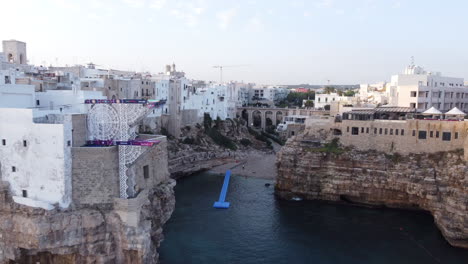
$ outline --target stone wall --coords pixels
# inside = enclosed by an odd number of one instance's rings
[[[331,119],[320,122],[307,122],[306,127],[305,134],[312,137],[320,132],[328,134],[328,139],[338,137],[343,145],[348,146],[352,146],[360,150],[373,150],[403,154],[416,153],[433,153],[441,151],[450,151],[463,148],[464,143],[468,133],[468,122],[462,121],[420,120],[376,120],[372,121],[344,120],[341,122],[335,122]],[[444,133],[449,133],[451,140],[444,140]],[[420,132],[425,134],[425,138],[421,138]],[[338,131],[340,135],[334,133]]]
[[[186,125],[194,125],[197,123],[201,123],[203,122],[203,118],[198,116],[200,115],[198,114],[199,110],[197,109],[184,109],[186,110],[182,110],[182,117],[181,124]]]
[[[136,189],[148,189],[152,188],[161,182],[169,179],[168,162],[167,145],[167,141],[166,137],[160,137],[162,136],[156,138],[162,142],[153,147],[149,148],[147,152],[146,152],[131,165],[128,173],[134,176],[135,182],[137,186]],[[155,138],[153,135],[140,135],[140,139]],[[148,166],[148,178],[144,178],[144,166]]]
[[[417,120],[408,120],[404,121],[392,120],[362,121],[343,121],[341,125],[343,134],[340,139],[343,144],[354,146],[359,149],[364,150],[374,149],[380,151],[389,152],[397,152],[402,154],[415,153],[432,153],[442,151],[449,151],[463,148],[464,141],[466,137],[468,126],[468,122],[460,121]],[[450,140],[444,142],[443,137],[443,133],[450,133]],[[359,129],[359,135],[353,135],[352,130],[353,126]],[[427,134],[425,139],[420,139],[420,132]],[[404,130],[404,135],[401,134],[402,130]]]
[[[87,115],[83,114],[75,114],[73,115],[72,116],[72,125],[73,129],[72,136],[72,146],[75,147],[85,146],[87,139]]]
[[[335,149],[327,151],[322,148],[314,147],[311,141],[302,135],[289,140],[277,156],[278,176],[276,186],[276,193],[281,197],[289,199],[296,196],[306,199],[315,199],[401,208],[408,208],[429,211],[434,217],[435,222],[448,242],[454,246],[468,248],[468,216],[467,212],[468,198],[468,167],[463,157],[463,151],[442,152],[431,154],[415,154],[403,155],[372,151],[362,151],[351,149]]]
[[[72,148],[72,192],[73,202],[75,206],[98,204],[111,204],[114,198],[119,197],[119,180],[118,149],[116,145],[112,147],[76,147]]]

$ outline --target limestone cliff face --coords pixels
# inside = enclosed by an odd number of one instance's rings
[[[241,160],[246,158],[250,152],[262,153],[271,151],[264,142],[256,139],[254,135],[250,134],[248,129],[244,120],[240,119],[220,121],[218,125],[212,124],[212,127],[216,126],[218,131],[224,136],[233,141],[236,145],[237,149],[236,151],[225,148],[218,145],[206,134],[206,130],[202,125],[192,126],[187,126],[181,129],[182,138],[178,139],[173,138],[168,141],[168,168],[172,178],[178,178],[215,167],[236,160]],[[243,139],[248,139],[252,144],[245,146],[239,142]]]
[[[157,249],[163,238],[162,229],[163,224],[168,220],[174,209],[175,203],[173,188],[175,183],[172,179],[160,184],[151,190],[142,192],[135,199],[127,200],[129,204],[116,203],[112,208],[94,207],[62,210],[56,209],[48,211],[16,204],[11,200],[7,185],[0,185],[0,263],[158,263]],[[129,211],[124,209],[125,205],[131,207]]]
[[[397,154],[391,155],[383,153],[358,151],[351,149],[333,152],[311,146],[311,142],[303,141],[298,138],[289,141],[277,155],[278,176],[276,186],[276,194],[287,199],[296,196],[306,199],[315,199],[366,204],[399,208],[419,209],[429,211],[434,217],[435,222],[449,243],[454,246],[468,248],[468,166],[463,160],[463,151],[402,156]]]

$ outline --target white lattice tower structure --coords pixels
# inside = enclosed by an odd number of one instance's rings
[[[136,126],[140,120],[146,116],[152,110],[141,104],[96,104],[91,106],[88,115],[89,140],[103,140],[126,141],[135,139],[137,135],[136,130]],[[141,146],[118,145],[119,163],[119,170],[120,198],[125,198],[132,197],[135,193],[134,187],[135,183],[133,177],[128,177],[128,167],[144,152]]]

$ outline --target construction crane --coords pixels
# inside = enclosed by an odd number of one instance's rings
[[[214,68],[218,68],[220,71],[220,85],[222,82],[223,68],[228,67],[236,67],[249,66],[247,65],[216,65],[212,67]]]

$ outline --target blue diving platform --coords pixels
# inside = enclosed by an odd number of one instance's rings
[[[231,170],[227,170],[225,176],[224,181],[219,198],[219,201],[215,202],[213,206],[215,208],[221,208],[225,209],[229,208],[230,204],[230,203],[225,201],[229,183],[231,174]]]

